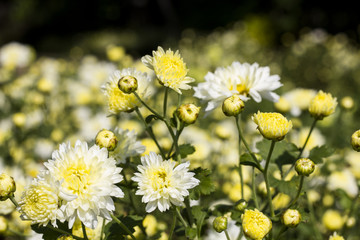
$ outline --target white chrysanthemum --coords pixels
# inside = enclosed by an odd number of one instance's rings
[[[19,203],[19,208],[18,210],[22,213],[21,218],[27,220],[31,220],[33,224],[37,224],[46,226],[50,220],[53,226],[57,226],[56,221],[57,219],[64,220],[64,215],[59,208],[59,203],[60,199],[59,195],[64,196],[64,195],[59,193],[60,189],[59,187],[60,181],[54,182],[50,175],[46,175],[45,179],[34,179],[33,183],[28,187],[25,190],[22,195],[21,201]]]
[[[142,154],[145,150],[145,146],[142,145],[140,141],[137,141],[137,135],[135,131],[124,130],[120,128],[115,128],[114,132],[118,141],[117,144],[116,148],[114,150],[110,152],[110,156],[115,158],[118,162],[123,163],[125,163],[126,159],[126,158]]]
[[[95,228],[97,224],[97,215],[109,219],[110,219],[109,212],[115,211],[114,203],[111,197],[123,198],[124,194],[115,184],[123,180],[123,178],[120,174],[121,168],[116,167],[116,161],[112,158],[108,156],[108,152],[106,148],[101,148],[96,145],[89,148],[86,142],[77,141],[74,147],[64,143],[60,145],[59,150],[54,151],[51,160],[44,164],[53,178],[57,181],[61,181],[60,191],[71,195],[76,199],[64,199],[60,208],[64,213],[65,219],[69,221],[69,229],[73,226],[75,219],[79,218],[87,228]]]
[[[227,98],[235,94],[239,94],[242,100],[248,100],[250,95],[256,102],[261,102],[263,98],[276,102],[280,97],[272,91],[273,91],[282,86],[280,82],[280,77],[277,75],[270,75],[270,67],[261,67],[256,63],[253,64],[234,62],[226,68],[222,67],[217,68],[214,73],[210,72],[205,75],[205,82],[198,84],[198,86],[194,88],[195,92],[194,96],[203,100],[208,101],[208,104],[205,110],[206,111],[212,110],[221,104]]]
[[[146,73],[144,73],[132,68],[127,68],[120,71],[118,70],[113,73],[109,78],[108,82],[102,86],[102,89],[107,98],[108,102],[109,110],[111,113],[116,114],[120,112],[128,112],[133,110],[137,107],[141,107],[141,104],[134,94],[126,94],[121,91],[118,87],[118,81],[123,77],[129,76],[137,78],[138,87],[136,93],[143,99],[147,98],[151,94],[150,83],[152,82],[152,78]]]
[[[328,179],[327,185],[330,190],[342,189],[343,190],[351,197],[355,197],[358,193],[358,189],[355,177],[354,176],[349,169],[343,169],[345,170],[332,172]]]
[[[158,47],[157,51],[153,51],[153,56],[148,55],[144,56],[141,60],[146,66],[154,71],[160,83],[165,86],[171,88],[180,94],[182,94],[181,89],[187,90],[192,88],[187,84],[196,81],[192,78],[187,76],[188,70],[185,63],[181,57],[178,50],[174,53],[171,49],[166,50],[166,52],[160,47]]]
[[[200,181],[194,177],[194,173],[188,171],[190,163],[188,162],[183,163],[176,166],[176,162],[169,160],[163,161],[162,157],[150,151],[150,154],[140,158],[142,165],[138,165],[138,171],[132,179],[134,181],[138,183],[138,189],[135,195],[143,195],[142,200],[146,204],[146,212],[152,212],[157,208],[162,212],[168,210],[172,204],[177,206],[181,206],[185,197],[189,195],[188,189],[193,188],[198,185]]]
[[[286,93],[282,96],[290,105],[290,113],[294,116],[299,116],[303,110],[307,110],[309,106],[311,101],[315,96],[317,92],[315,90],[311,89],[296,88],[296,89],[290,91]]]
[[[33,50],[28,46],[16,42],[12,42],[3,46],[0,50],[0,62],[5,68],[12,69],[16,67],[27,67],[30,63],[33,58],[34,54]]]

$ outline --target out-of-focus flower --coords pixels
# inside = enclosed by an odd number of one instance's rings
[[[287,209],[282,216],[282,220],[283,224],[287,227],[296,227],[301,221],[301,215],[299,211],[295,209]]]
[[[89,240],[96,240],[100,239],[102,226],[103,220],[101,217],[98,217],[97,221],[101,223],[97,225],[95,229],[93,229],[86,227],[85,228],[86,233]],[[79,237],[83,238],[83,231],[81,223],[78,219],[77,222],[76,220],[72,229],[72,234]],[[103,236],[104,238],[104,235]]]
[[[14,179],[10,176],[5,173],[1,173],[3,174],[0,174],[0,201],[4,201],[13,196],[15,191],[16,191],[16,185]]]
[[[354,132],[351,137],[351,144],[354,150],[358,152],[360,152],[360,130],[358,130]]]
[[[344,219],[341,215],[339,211],[330,209],[328,211],[327,209],[322,218],[322,222],[323,224],[328,230],[333,231],[339,230],[343,227],[344,223]]]
[[[342,98],[340,102],[341,107],[345,109],[346,110],[350,110],[354,108],[354,102],[353,98],[350,97],[350,96],[346,96]]]
[[[256,102],[261,102],[263,97],[271,101],[277,101],[280,97],[272,91],[273,91],[282,86],[280,82],[280,77],[277,75],[270,75],[270,71],[269,67],[261,67],[256,63],[252,64],[246,63],[233,62],[232,65],[225,68],[221,67],[216,69],[214,73],[209,72],[205,77],[205,82],[198,84],[198,86],[194,88],[195,92],[194,96],[202,100],[209,101],[205,111],[209,111],[222,104],[225,99],[237,93],[244,100],[248,100],[250,95]]]
[[[258,125],[258,129],[261,134],[262,134],[264,138],[275,141],[279,141],[283,139],[288,132],[292,129],[292,122],[287,120],[282,114],[278,113],[261,113],[259,110],[258,113],[253,115],[252,120]]]
[[[314,128],[309,138],[304,150],[308,152],[312,149],[317,146],[321,146],[326,143],[325,142],[325,138],[317,128]],[[291,135],[291,138],[292,142],[300,148],[303,147],[304,144],[306,140],[310,130],[311,129],[307,127],[303,127],[305,128],[302,128],[298,131],[293,131]]]
[[[300,115],[302,111],[308,109],[309,106],[311,101],[315,96],[316,95],[316,91],[312,89],[309,89],[297,88],[295,89],[290,91],[284,94],[281,98],[282,98],[289,104],[290,112],[292,115],[296,117]],[[275,106],[278,106],[280,101],[276,103],[275,102]]]
[[[272,227],[272,223],[270,219],[265,215],[261,212],[256,209],[254,210],[249,210],[247,208],[242,216],[242,225],[244,233],[247,237],[253,240],[262,240],[270,231]]]
[[[8,221],[5,217],[1,216],[0,217],[0,235],[4,234],[7,230],[8,228]]]
[[[106,48],[106,52],[107,56],[110,61],[115,61],[113,62],[120,61],[125,55],[125,49],[121,46],[120,46],[111,45]]]
[[[166,50],[166,52],[160,47],[158,47],[157,51],[153,51],[153,56],[148,55],[144,56],[141,60],[146,66],[154,71],[156,76],[161,84],[174,90],[180,94],[182,94],[181,89],[187,90],[192,88],[187,84],[196,81],[192,78],[187,76],[188,70],[185,63],[179,53],[179,51],[174,52],[170,49]]]
[[[0,52],[0,64],[6,68],[11,70],[17,67],[21,68],[26,67],[29,65],[34,57],[34,51],[29,46],[21,44],[16,42],[12,42],[5,45],[1,47]]]
[[[139,71],[131,68],[127,68],[120,71],[116,71],[110,76],[109,80],[106,84],[102,86],[102,89],[107,98],[109,110],[111,113],[116,114],[120,112],[129,112],[133,110],[137,107],[141,107],[141,102],[132,94],[127,94],[121,91],[118,86],[118,82],[121,78],[126,77],[133,77],[137,79],[138,86],[137,93],[142,99],[146,99],[151,93],[149,86],[152,81],[151,77],[145,73]]]
[[[332,234],[329,238],[329,240],[345,240],[344,237],[343,238],[340,234],[339,236],[335,231],[333,234],[333,236]]]
[[[291,199],[289,195],[283,193],[279,193],[272,199],[272,203],[275,210],[276,210],[284,208],[290,203]]]
[[[321,120],[325,117],[330,115],[335,112],[335,111],[337,104],[337,99],[332,97],[331,93],[326,93],[321,90],[317,93],[317,94],[311,101],[309,107],[309,111],[311,115],[317,119]]]
[[[114,204],[111,197],[116,197],[120,198],[125,195],[120,188],[115,185],[124,179],[120,174],[121,168],[116,167],[116,162],[112,157],[108,157],[108,151],[104,148],[95,145],[89,148],[86,142],[77,141],[74,147],[64,143],[60,145],[59,150],[55,150],[52,155],[52,159],[44,164],[48,171],[47,172],[57,181],[61,181],[60,191],[65,193],[73,197],[73,199],[64,199],[60,208],[64,212],[65,218],[69,223],[69,228],[72,227],[76,219],[80,219],[86,227],[94,229],[97,225],[97,215],[111,220],[110,213],[115,210]]]
[[[358,188],[355,177],[353,175],[349,169],[345,169],[341,171],[335,171],[331,173],[328,179],[327,184],[328,189],[332,190],[341,189],[345,191],[350,197],[354,197],[356,196],[358,192]]]
[[[349,169],[356,179],[360,179],[360,160],[359,162],[360,156],[360,152],[355,152],[351,150],[350,150],[346,152],[345,159],[350,165],[350,167]]]
[[[150,152],[150,154],[141,157],[141,163],[143,164],[138,166],[138,170],[132,180],[138,183],[138,189],[135,195],[142,195],[142,202],[147,203],[146,208],[146,212],[152,212],[157,208],[162,212],[168,210],[172,204],[179,206],[183,205],[184,197],[189,195],[188,189],[191,189],[199,184],[199,180],[194,177],[194,173],[188,171],[190,163],[188,162],[183,163],[176,166],[176,162],[170,160],[164,161],[160,155]]]

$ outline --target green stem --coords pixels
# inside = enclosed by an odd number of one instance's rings
[[[110,214],[112,218],[125,232],[130,235],[133,240],[137,240],[136,239],[130,230],[116,217],[112,214]]]
[[[162,120],[164,120],[164,118],[154,110],[147,105],[139,96],[136,92],[133,92],[133,93],[140,102],[151,112],[158,118]]]
[[[83,223],[82,221],[81,223],[83,235],[85,240],[89,240],[88,239],[86,231],[86,228],[84,224]]]
[[[165,87],[164,99],[163,106],[163,117],[166,118],[167,105],[168,91],[168,87]]]
[[[297,194],[295,198],[293,200],[289,205],[287,208],[289,208],[293,206],[297,201],[300,196],[303,185],[304,179],[306,177],[302,176],[301,175],[300,182]]]
[[[267,193],[268,203],[270,208],[271,216],[272,217],[276,216],[275,215],[272,203],[272,198],[269,184],[268,175],[268,169],[272,153],[273,152],[276,141],[272,141],[271,144],[268,155],[266,161],[266,163],[265,168],[263,173],[265,181]]]
[[[175,207],[177,215],[184,226],[186,229],[188,226],[188,225],[182,216],[180,212],[179,207]]]
[[[103,238],[105,227],[105,223],[106,219],[104,218],[102,222],[102,226],[101,231],[100,240],[103,240]]]
[[[241,138],[240,133],[238,138],[239,144],[238,142],[239,146],[238,145],[239,152],[239,167],[238,169],[240,177],[241,191],[241,197],[243,200],[244,196],[244,183],[243,179],[242,166],[240,161],[241,159]],[[239,123],[239,119],[240,121],[239,115],[237,115],[235,116],[236,124],[239,134],[241,131],[240,125]]]
[[[47,225],[46,226],[46,227],[53,230],[66,235],[69,235],[73,238],[77,240],[84,240],[84,238],[81,238],[70,233],[61,229],[56,228],[49,224]]]
[[[255,203],[255,207],[258,209],[259,209],[259,205],[257,199],[255,180],[255,167],[252,167],[252,192],[253,198]]]
[[[165,155],[163,151],[154,134],[152,130],[151,126],[148,125],[142,115],[138,108],[135,108],[135,111],[140,119],[143,123],[146,128],[147,131],[150,136],[154,141],[159,150],[160,153],[163,158],[164,159],[165,159]]]
[[[308,142],[312,132],[315,127],[316,124],[318,120],[316,119],[315,118],[312,124],[306,139],[296,159],[295,160],[299,159],[301,156]],[[295,162],[294,160],[294,162],[284,175],[283,179],[285,179],[287,175],[291,172],[292,169],[294,168],[296,160]]]
[[[194,218],[191,211],[190,202],[189,198],[185,198],[185,199],[184,203],[185,202],[187,214],[189,218],[189,222],[191,226],[192,226],[192,225],[194,222]]]
[[[226,236],[227,240],[231,240],[231,239],[229,235],[227,230],[224,230],[224,232]]]
[[[17,208],[19,208],[19,205],[15,199],[13,195],[9,197],[9,198],[16,207]]]
[[[173,213],[173,221],[171,226],[169,235],[169,239],[173,239],[172,238],[176,224],[176,215],[177,214]]]

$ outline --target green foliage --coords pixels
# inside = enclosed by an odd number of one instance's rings
[[[292,197],[295,197],[298,191],[298,189],[299,181],[300,177],[296,176],[291,179],[290,181],[280,180],[277,179],[270,175],[269,177],[270,185],[275,188],[279,190],[279,192],[286,194]]]
[[[310,159],[316,164],[318,164],[323,163],[323,159],[330,156],[334,153],[335,150],[334,149],[329,147],[329,146],[324,145],[320,147],[317,147],[313,148],[310,152],[309,159]]]
[[[130,235],[114,221],[109,222],[105,227],[106,239],[108,240],[112,240],[125,239],[125,236]],[[127,216],[123,216],[117,218],[120,220],[133,234],[135,232],[134,227],[137,226],[141,226],[143,219],[143,217],[135,215],[131,215]]]
[[[255,161],[252,156],[248,153],[244,153],[246,154],[242,154],[240,158],[240,162],[242,165],[246,165],[255,167],[261,171],[263,171],[263,170],[258,161]]]
[[[191,210],[193,215],[196,220],[197,232],[198,236],[202,235],[201,234],[202,225],[204,224],[204,221],[207,217],[208,213],[204,211],[203,212],[202,207],[198,206],[193,206]]]
[[[200,197],[200,195],[208,195],[213,192],[215,191],[215,185],[212,183],[214,182],[211,175],[211,171],[207,169],[197,168],[192,172],[195,172],[195,176],[194,177],[200,180],[200,181],[199,185],[194,188],[195,189],[190,190],[190,199],[198,200]]]
[[[190,144],[183,144],[179,146],[179,152],[181,156],[181,158],[185,158],[189,155],[193,154],[195,151],[195,147]]]
[[[60,236],[64,234],[54,230],[48,227],[44,227],[39,225],[34,225],[36,224],[32,225],[31,224],[31,229],[37,233],[42,234],[43,234],[43,239],[46,240],[52,240],[56,239]],[[63,223],[57,222],[57,228],[70,234],[71,234],[72,231],[67,227],[67,223]]]

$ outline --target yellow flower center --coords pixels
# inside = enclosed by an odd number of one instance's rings
[[[90,171],[89,167],[87,167],[83,160],[84,159],[79,159],[78,161],[69,166],[68,167],[64,172],[64,177],[63,175],[64,181],[63,186],[67,189],[73,194],[78,195],[78,196],[82,194],[86,191],[89,184],[90,176],[91,171]]]
[[[170,186],[170,180],[168,176],[168,174],[164,168],[160,168],[150,173],[151,178],[150,179],[153,190],[156,191],[160,190],[161,191],[165,188],[171,187]]]
[[[141,105],[140,103],[133,94],[126,94],[121,91],[117,86],[116,84],[111,84],[110,88],[108,90],[108,96],[109,107],[111,111],[116,112],[130,111],[134,109],[136,107]]]
[[[159,77],[165,79],[160,79],[161,81],[166,80],[182,80],[186,75],[188,71],[186,67],[186,65],[180,55],[175,53],[175,54],[171,51],[166,51],[166,53],[162,55],[158,55],[154,56],[154,68],[155,74]]]
[[[248,96],[249,92],[250,89],[245,85],[247,84],[237,84],[236,87],[236,92],[237,90],[239,94],[242,95]],[[235,88],[231,85],[229,89],[231,91]]]

